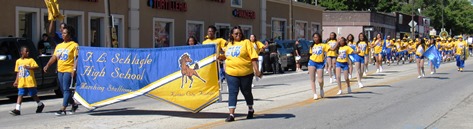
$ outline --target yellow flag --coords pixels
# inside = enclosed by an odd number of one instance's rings
[[[59,5],[57,1],[58,0],[44,0],[47,8],[48,8],[48,20],[63,20],[64,16],[60,13],[59,9]]]

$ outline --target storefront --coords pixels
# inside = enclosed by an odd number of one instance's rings
[[[322,16],[324,9],[323,7],[297,2],[292,2],[292,16],[293,20],[292,25],[293,29],[292,34],[292,39],[311,39],[312,34],[316,32],[320,33],[322,24]],[[290,3],[288,0],[267,0],[266,7],[266,15],[267,15],[265,24],[266,28],[266,34],[268,38],[279,39],[290,39],[290,34],[291,26],[289,22],[290,18],[290,7],[289,9]]]
[[[391,14],[380,13],[365,11],[325,11],[324,16],[323,34],[322,36],[324,40],[327,39],[332,32],[336,33],[340,37],[346,37],[350,34],[354,35],[356,42],[358,39],[358,33],[364,33],[371,41],[375,36],[375,35],[379,33],[385,35],[389,35],[394,38],[396,34],[396,17]]]
[[[229,38],[230,31],[233,26],[241,26],[246,37],[248,38],[250,34],[260,35],[260,12],[261,2],[258,0],[201,0],[197,1],[193,0],[143,0],[139,1],[132,1],[138,5],[139,13],[137,25],[138,31],[134,32],[136,37],[132,36],[130,37],[139,45],[131,47],[149,48],[150,47],[160,47],[186,45],[186,41],[188,37],[193,36],[197,38],[201,43],[204,39],[207,32],[207,27],[213,25],[217,27],[217,37],[221,37],[227,39]]]
[[[70,0],[66,1],[59,1],[61,13],[66,17],[61,21],[55,21],[56,31],[59,31],[59,25],[63,22],[73,27],[76,38],[80,46],[96,46],[98,47],[113,46],[105,43],[105,35],[104,31],[109,28],[105,24],[107,17],[104,12],[104,1],[100,0]],[[48,14],[44,1],[40,0],[23,0],[19,1],[5,1],[1,4],[5,5],[0,10],[3,12],[12,12],[0,15],[0,19],[2,19],[0,34],[1,37],[11,36],[18,37],[25,37],[30,39],[35,43],[39,41],[42,34],[47,33],[49,27]],[[111,12],[114,18],[113,22],[117,35],[113,37],[119,42],[114,46],[121,47],[129,47],[126,40],[128,35],[125,27],[128,26],[125,19],[128,17],[128,5],[122,3],[127,3],[129,0],[114,0],[111,4]]]

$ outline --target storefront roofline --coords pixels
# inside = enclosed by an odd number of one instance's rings
[[[352,10],[354,11],[324,11],[324,13],[371,13],[385,15],[395,17],[395,13],[388,13],[382,12],[366,11],[358,11]]]
[[[317,6],[309,4],[298,2],[294,2],[292,3],[294,7],[295,6],[309,9],[321,11],[324,11],[326,8],[319,6]],[[273,2],[282,4],[286,4],[289,5],[289,1],[287,0],[266,0],[269,2]]]

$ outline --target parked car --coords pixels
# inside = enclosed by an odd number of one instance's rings
[[[290,69],[293,70],[295,70],[295,60],[293,54],[293,46],[295,42],[296,41],[286,40],[277,40],[275,41],[278,45],[278,53],[280,72],[278,73],[281,73]],[[262,72],[272,72],[273,69],[272,68],[270,62],[270,55],[269,50],[267,47],[263,53],[263,67]],[[265,42],[264,39],[263,42]],[[292,46],[291,44],[292,42]]]
[[[56,71],[56,65],[51,65],[50,70],[52,72],[45,73],[41,70],[47,63],[51,57],[51,55],[39,55],[39,53],[32,41],[24,38],[4,37],[0,37],[0,67],[1,65],[0,74],[0,97],[2,98],[7,97],[11,99],[16,98],[18,89],[12,86],[16,78],[16,74],[14,71],[16,60],[20,58],[20,47],[25,46],[29,48],[29,57],[34,59],[38,65],[40,69],[35,70],[35,76],[37,84],[38,92],[53,92],[60,97],[62,94],[58,87],[57,74],[52,71]]]
[[[301,65],[302,66],[300,67],[305,66],[307,67],[310,55],[309,51],[310,47],[313,43],[313,41],[304,40],[300,40],[299,43],[301,47],[300,53],[301,59],[299,61]]]

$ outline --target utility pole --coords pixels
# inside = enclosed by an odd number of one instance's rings
[[[415,29],[414,22],[415,22],[414,17],[415,12],[414,5],[414,0],[411,0],[412,6],[412,17],[411,15],[412,19],[411,26],[412,24],[411,29],[412,27],[411,34],[411,40],[414,40],[415,38],[415,32],[414,27]]]
[[[292,20],[293,22],[293,15],[292,17],[293,13],[292,14],[293,9],[292,8],[293,0],[288,0],[290,1],[289,6],[289,30],[290,28],[289,33],[289,39],[292,40],[293,38],[293,25]]]
[[[107,21],[109,29],[107,34],[109,35],[105,35],[108,37],[108,40],[106,40],[106,44],[105,47],[113,47],[112,34],[112,19],[113,21],[112,16],[110,10],[110,0],[104,0],[105,10],[105,12],[108,17],[108,23]]]

